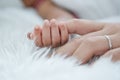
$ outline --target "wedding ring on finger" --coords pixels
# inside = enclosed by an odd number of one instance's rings
[[[108,35],[104,35],[107,41],[108,41],[109,49],[112,49],[113,48],[111,39]]]

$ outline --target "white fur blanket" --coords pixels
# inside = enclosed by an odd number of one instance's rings
[[[16,8],[12,7],[8,8],[2,7],[4,8],[0,8],[0,80],[120,80],[120,63],[118,62],[116,63],[112,63],[109,59],[100,58],[95,64],[91,66],[86,65],[78,66],[74,63],[76,61],[73,59],[64,59],[58,56],[50,58],[49,60],[44,57],[45,56],[40,57],[40,54],[49,52],[49,49],[39,49],[35,48],[35,47],[31,41],[27,40],[26,35],[26,33],[32,29],[34,25],[43,23],[42,22],[42,20],[40,18],[33,10],[29,9],[28,10],[18,7]]]

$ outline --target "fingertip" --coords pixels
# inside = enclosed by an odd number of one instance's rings
[[[35,39],[34,38],[34,34],[29,32],[27,35],[27,37],[31,40]]]
[[[49,22],[49,20],[47,19],[45,19],[44,22]]]
[[[50,22],[50,21],[46,19],[45,21],[44,19],[44,25],[48,25]]]
[[[38,30],[40,28],[37,26],[35,26],[35,30]]]
[[[37,24],[34,28],[35,32],[36,31],[40,30],[40,26],[38,25]]]
[[[49,27],[50,25],[50,24],[49,20],[45,20],[44,23],[43,27]]]
[[[30,39],[33,40],[34,38],[34,36],[32,32],[30,35]]]
[[[52,19],[51,18],[50,23],[55,23],[56,21],[56,19]]]
[[[81,64],[82,65],[87,63],[89,61],[85,60],[80,60]]]
[[[97,60],[97,57],[94,57],[94,55],[86,55],[86,57],[85,57],[81,60],[82,64],[91,63],[96,60],[94,59],[96,58]]]
[[[37,35],[41,34],[42,28],[41,30],[40,26],[36,26],[34,29],[34,34]]]

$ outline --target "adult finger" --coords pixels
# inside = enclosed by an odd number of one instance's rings
[[[73,20],[67,21],[65,24],[65,25],[68,29],[69,33],[74,33],[84,35],[89,33],[98,31],[103,29],[105,24],[106,23],[102,23],[88,20],[75,19]]]
[[[105,37],[103,36],[98,36],[94,37],[91,37],[87,38],[84,40],[83,40],[81,44],[76,50],[73,54],[73,56],[74,56],[79,60],[83,62],[81,63],[86,63],[94,56],[101,55],[107,51],[109,49],[108,42],[107,42]]]
[[[103,35],[104,34],[106,33],[102,30],[101,31],[97,31],[97,32],[90,33],[84,36],[82,36],[79,38],[74,39],[71,41],[67,43],[61,47],[56,50],[57,53],[61,53],[63,56],[65,54],[71,56],[78,47],[80,45],[81,45],[82,42],[90,37],[99,36]]]
[[[115,48],[119,48],[120,46],[120,33],[116,34],[115,34],[111,36],[109,36],[111,41],[112,46],[113,50]]]
[[[56,51],[56,53],[61,55],[72,56],[74,52],[78,47],[82,41],[81,38],[77,38],[75,39],[74,39],[62,46],[56,49],[55,53]]]

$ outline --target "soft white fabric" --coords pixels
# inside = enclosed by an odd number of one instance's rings
[[[22,3],[22,0],[0,0],[0,8],[12,7],[23,8],[24,7]]]
[[[93,19],[93,20],[105,18],[110,17],[117,16],[119,15],[120,17],[120,0],[73,0],[75,1],[71,0],[53,0],[55,3],[62,7],[72,11],[76,14],[81,18],[88,19]]]
[[[16,3],[19,5],[14,4],[14,0],[12,3],[12,1],[6,4],[11,4],[8,6],[0,6],[0,80],[120,80],[120,63],[113,63],[108,59],[101,58],[101,59],[97,61],[94,65],[90,66],[86,65],[82,66],[77,66],[74,62],[75,60],[71,58],[72,59],[64,59],[60,57],[57,56],[52,58],[48,60],[43,56],[50,51],[48,50],[50,49],[42,48],[44,49],[39,49],[34,46],[32,41],[29,41],[26,37],[27,32],[31,30],[36,24],[42,24],[42,21],[38,15],[31,9],[24,9],[20,2]],[[5,3],[5,5],[8,0],[2,0],[2,1],[6,1]],[[40,56],[41,54],[45,54],[41,57]],[[112,18],[111,22],[113,20]]]

